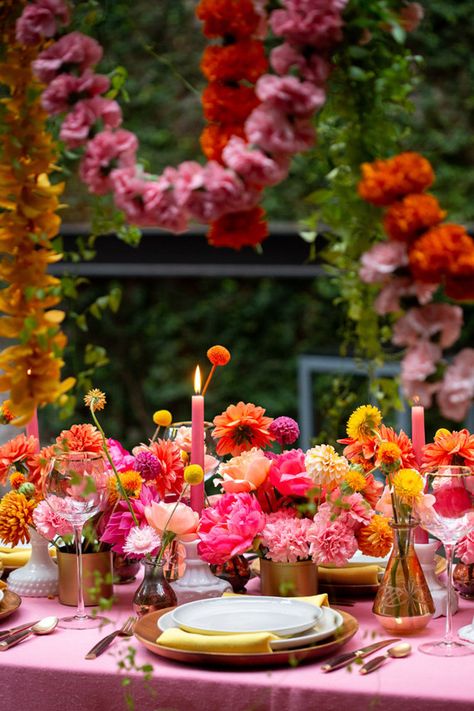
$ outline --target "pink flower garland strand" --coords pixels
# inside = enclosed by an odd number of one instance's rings
[[[137,162],[138,140],[134,134],[120,127],[122,116],[118,103],[102,96],[109,88],[109,78],[94,72],[94,67],[102,58],[103,50],[95,40],[76,31],[64,35],[42,52],[32,66],[38,80],[48,85],[42,95],[42,105],[50,115],[65,114],[59,135],[69,149],[84,148],[78,175],[92,193],[98,195],[113,194],[116,206],[124,212],[128,221],[139,226],[156,226],[177,233],[187,231],[189,219],[208,224],[227,214],[251,209],[261,200],[261,187],[277,184],[286,178],[292,156],[313,147],[316,137],[311,118],[325,103],[325,83],[331,71],[329,56],[331,49],[342,40],[342,12],[348,0],[319,0],[316,8],[313,0],[283,0],[282,7],[270,13],[268,22],[274,34],[285,41],[272,51],[270,61],[276,75],[264,75],[257,81],[256,94],[261,103],[247,119],[245,126],[246,141],[233,135],[222,153],[225,166],[211,160],[203,166],[193,161],[182,162],[177,168],[167,167],[159,177],[145,173]],[[42,37],[55,37],[59,25],[67,25],[70,21],[69,9],[63,0],[37,0],[25,8],[17,23],[17,40],[24,44],[36,44]],[[262,0],[254,0],[257,10],[262,12]],[[296,70],[298,77],[287,74],[291,70]],[[97,131],[100,122],[103,130]]]

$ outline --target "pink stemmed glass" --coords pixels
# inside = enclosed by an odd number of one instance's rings
[[[97,453],[83,452],[68,452],[50,460],[49,471],[44,483],[44,497],[51,509],[69,522],[73,528],[76,551],[77,571],[77,607],[75,615],[60,619],[59,627],[74,629],[88,629],[100,626],[105,618],[98,616],[91,617],[85,613],[83,589],[82,550],[82,533],[85,522],[105,507],[108,494],[107,477],[103,456]]]

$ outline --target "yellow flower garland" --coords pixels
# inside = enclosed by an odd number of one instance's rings
[[[23,425],[30,420],[36,407],[55,401],[75,383],[73,377],[61,382],[60,373],[63,363],[61,355],[67,341],[59,327],[65,312],[52,308],[60,302],[60,281],[47,273],[48,265],[61,260],[61,255],[52,248],[52,239],[58,234],[60,219],[56,214],[64,184],[52,185],[48,177],[54,172],[57,149],[53,138],[45,129],[46,115],[40,104],[40,84],[32,77],[31,64],[41,49],[41,45],[26,47],[17,44],[15,38],[15,21],[24,4],[14,0],[0,0],[0,23],[5,56],[0,66],[0,83],[8,87],[9,97],[2,99],[4,130],[0,136],[0,249],[3,255],[0,261],[0,279],[7,284],[0,292],[0,310],[6,315],[0,316],[0,336],[18,341],[0,353],[0,391],[10,391],[10,407],[16,417],[11,424]]]

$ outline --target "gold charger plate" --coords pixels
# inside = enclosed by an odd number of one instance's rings
[[[20,596],[13,592],[5,588],[3,598],[0,602],[0,619],[4,618],[8,616],[14,612],[20,606],[22,601]]]
[[[247,667],[285,665],[304,662],[330,655],[335,652],[353,637],[359,626],[355,618],[342,610],[337,610],[343,616],[343,624],[335,635],[318,644],[297,649],[276,651],[268,653],[225,653],[185,651],[162,647],[155,642],[161,633],[157,625],[158,619],[173,608],[167,608],[160,611],[150,613],[140,618],[135,625],[134,632],[135,637],[150,651],[159,656],[176,661],[191,664],[233,667]]]

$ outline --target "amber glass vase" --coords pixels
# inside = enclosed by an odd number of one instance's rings
[[[396,635],[416,633],[424,628],[432,617],[434,612],[434,604],[419,561],[414,548],[414,531],[417,526],[416,522],[409,524],[392,524],[394,534],[392,552],[374,602],[373,611],[382,626],[392,634]]]

